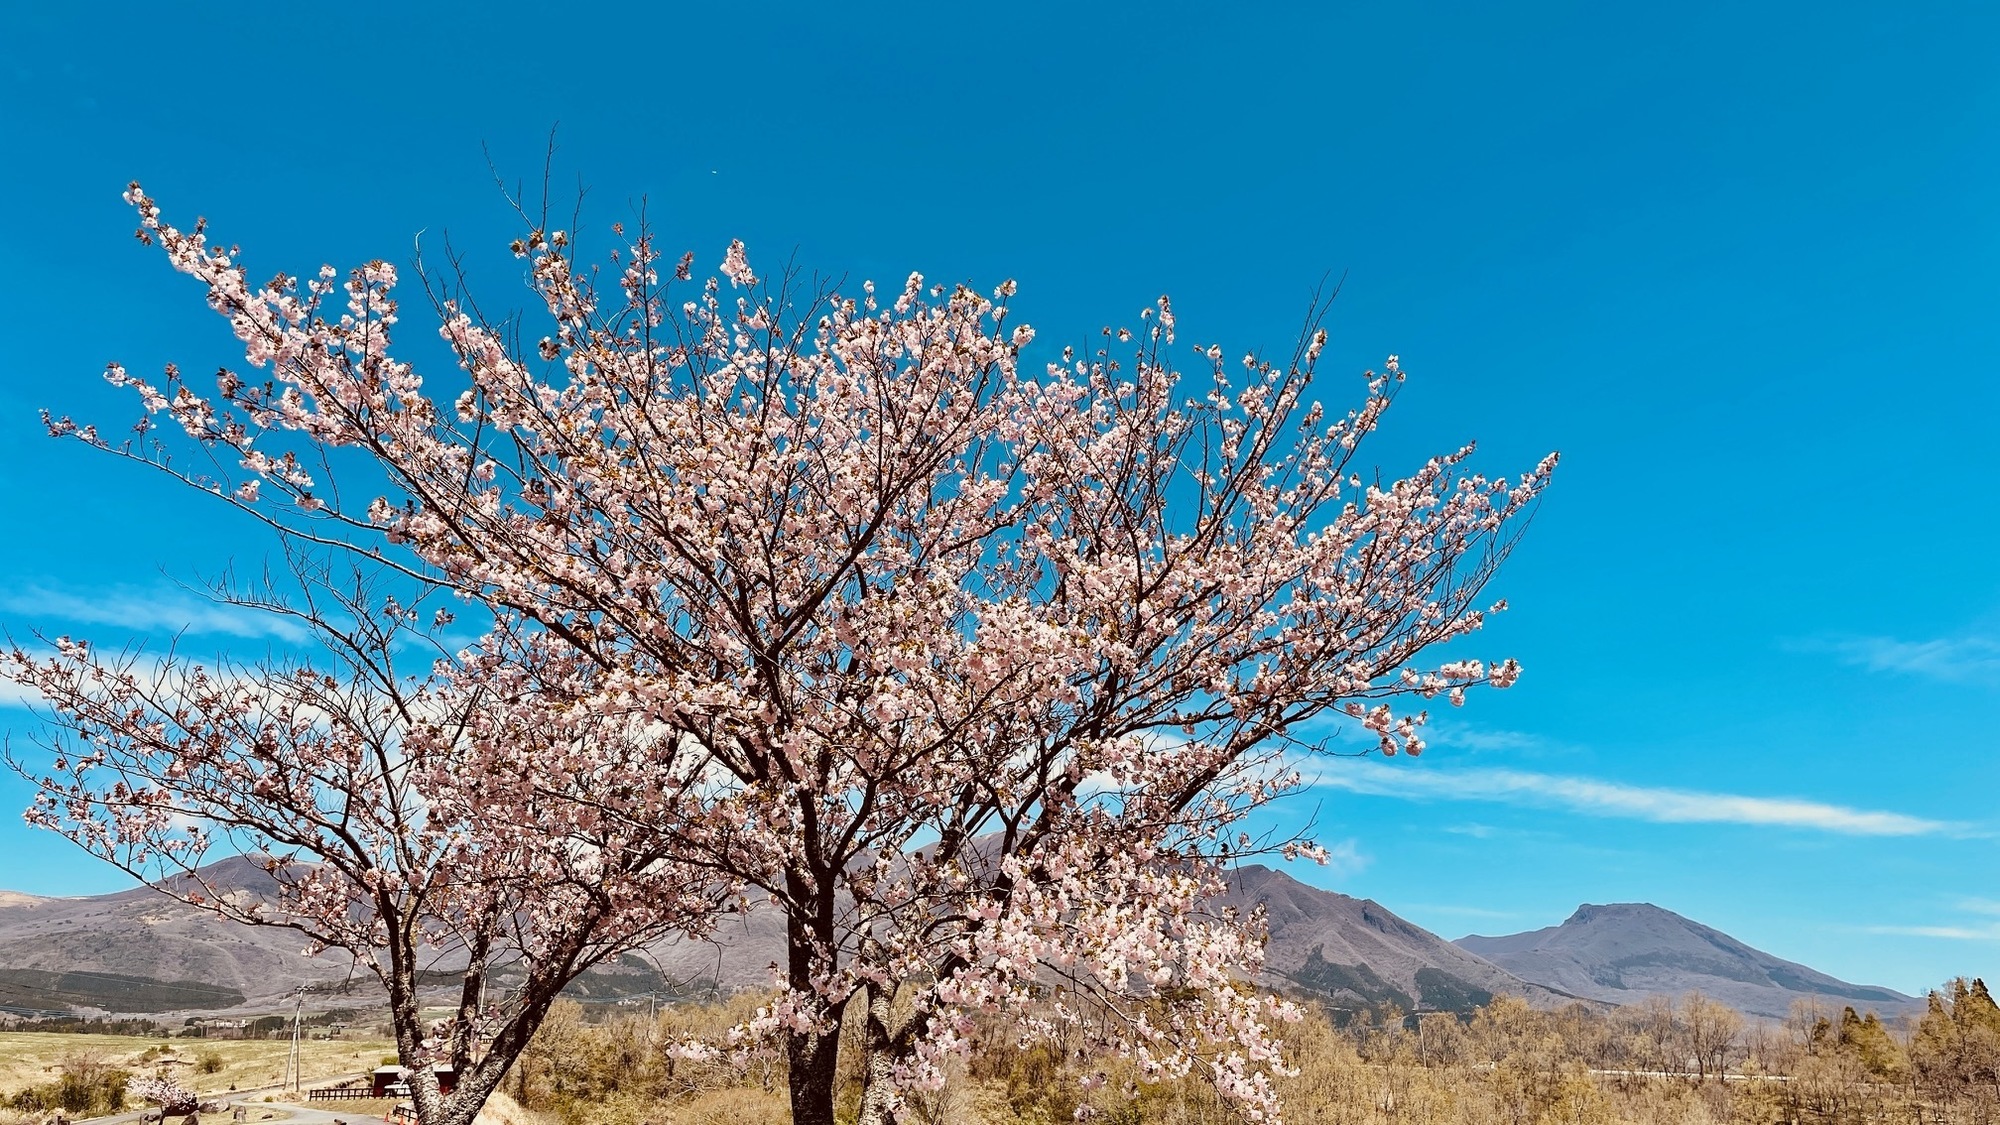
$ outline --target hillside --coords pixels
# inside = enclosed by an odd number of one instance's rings
[[[175,901],[148,887],[109,894],[74,898],[46,898],[0,893],[0,1006],[37,1009],[96,1008],[124,1014],[225,1010],[271,1002],[305,984],[332,991],[351,977],[349,961],[337,952],[310,959],[302,954],[307,939],[288,929],[237,925]],[[202,871],[213,888],[233,894],[269,898],[275,881],[250,859],[237,857],[210,865]]]
[[[1337,1011],[1393,1003],[1404,1010],[1469,1010],[1507,992],[1547,1006],[1578,998],[1618,1005],[1695,989],[1750,1014],[1781,1017],[1801,996],[1891,1014],[1920,1011],[1923,1002],[1885,988],[1851,984],[1749,947],[1729,936],[1649,904],[1584,906],[1560,926],[1508,936],[1468,936],[1452,944],[1373,902],[1315,888],[1271,868],[1249,865],[1238,872],[1222,905],[1266,908],[1270,933],[1264,984],[1318,999]],[[44,898],[0,891],[0,1010],[100,1009],[124,1015],[269,1010],[302,984],[312,988],[323,1006],[359,1006],[378,999],[374,980],[337,953],[305,958],[303,937],[286,929],[235,925],[142,887],[114,894],[76,898]],[[782,955],[782,921],[773,911],[752,909],[748,916],[725,921],[710,942],[664,942],[594,970],[570,990],[581,999],[604,1001],[646,993],[701,995],[767,986]],[[270,899],[276,884],[254,861],[238,857],[203,869],[210,886],[228,893]]]
[[[1695,990],[1748,1014],[1782,1019],[1797,999],[1815,998],[1824,1004],[1875,1010],[1885,1016],[1923,1011],[1923,1001],[1886,988],[1853,984],[1753,948],[1732,937],[1657,906],[1638,904],[1584,905],[1559,926],[1504,936],[1467,936],[1454,943],[1523,979],[1541,986],[1612,1003],[1630,1004],[1651,996],[1678,995]]]
[[[303,938],[288,930],[232,924],[143,888],[77,899],[0,895],[0,1006],[19,1010],[91,1007],[131,1015],[268,1007],[303,983],[322,991],[323,1003],[349,1005],[375,995],[372,980],[334,952],[314,959],[302,956]],[[1546,1003],[1563,997],[1530,984],[1400,918],[1376,903],[1310,887],[1278,871],[1251,865],[1237,874],[1225,904],[1245,908],[1263,902],[1271,919],[1266,984],[1318,997],[1337,1009],[1394,1003],[1404,1009],[1470,1010],[1498,992],[1514,992]],[[749,915],[724,921],[710,942],[663,942],[594,971],[571,989],[579,998],[604,1000],[654,991],[694,995],[766,987],[782,954],[783,922],[774,912],[753,909]],[[270,899],[276,884],[254,861],[238,858],[203,868],[204,878],[219,891]],[[336,999],[331,990],[352,987],[351,999]]]
[[[1541,1005],[1571,999],[1558,991],[1527,983],[1502,968],[1404,920],[1377,903],[1311,887],[1279,871],[1253,864],[1236,875],[1228,901],[1246,907],[1260,902],[1267,909],[1270,937],[1266,953],[1266,982],[1311,994],[1335,1008],[1373,1007],[1392,1002],[1405,1011],[1432,1010],[1469,1011],[1500,993],[1517,994]]]
[[[1312,887],[1271,868],[1253,864],[1238,871],[1222,904],[1246,909],[1261,902],[1267,909],[1270,931],[1264,982],[1276,988],[1308,994],[1337,1009],[1372,1007],[1391,1002],[1405,1010],[1471,1010],[1504,991],[1544,1004],[1569,998],[1526,983],[1502,969],[1396,916],[1379,904]],[[775,913],[753,909],[748,916],[726,922],[712,943],[660,943],[647,952],[669,975],[698,989],[718,979],[724,988],[761,987],[771,982],[770,966],[782,959],[782,922]]]

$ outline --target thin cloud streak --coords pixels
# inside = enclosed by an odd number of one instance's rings
[[[2000,942],[2000,923],[1979,927],[1953,926],[1896,926],[1892,925],[1863,927],[1864,932],[1885,935],[1935,938],[1953,940],[1990,941]]]
[[[270,614],[215,603],[181,592],[165,593],[119,588],[86,596],[35,586],[0,596],[0,612],[30,627],[43,628],[58,625],[103,625],[141,633],[188,633],[193,635],[275,639],[296,642],[306,639],[307,631],[296,622]]]
[[[1427,740],[1443,745],[1471,751],[1511,751],[1543,749],[1546,745],[1545,740],[1535,735],[1518,731],[1470,726],[1458,723],[1432,721],[1424,727]]]
[[[1396,765],[1355,760],[1321,767],[1312,778],[1318,784],[1361,794],[1409,799],[1474,800],[1565,809],[1596,816],[1621,817],[1664,823],[1714,823],[1801,828],[1851,835],[1910,836],[1946,833],[1958,825],[1891,812],[1859,809],[1807,800],[1637,786],[1582,777],[1562,776],[1498,768],[1435,769],[1420,765]]]
[[[2000,641],[1982,637],[1909,641],[1879,635],[1810,640],[1795,644],[1802,651],[1827,652],[1843,663],[1872,672],[1912,675],[1951,683],[2000,682]]]

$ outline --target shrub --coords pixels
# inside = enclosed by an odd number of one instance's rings
[[[126,1090],[130,1077],[127,1071],[110,1066],[92,1054],[71,1055],[60,1064],[60,1074],[56,1081],[20,1091],[8,1100],[10,1108],[32,1113],[62,1110],[77,1116],[98,1116],[115,1112],[123,1108]]]

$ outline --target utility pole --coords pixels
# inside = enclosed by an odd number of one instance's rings
[[[300,987],[295,995],[294,1031],[286,1069],[288,1084],[287,1088],[297,1092],[302,1086],[302,1059],[301,1036],[303,994],[304,988]]]
[[[484,1057],[483,1044],[483,1036],[487,1023],[485,1015],[485,997],[488,977],[483,972],[479,979],[478,993],[472,1027],[470,1031],[471,1061],[475,1063]]]

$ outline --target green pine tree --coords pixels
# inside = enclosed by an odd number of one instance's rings
[[[1839,1038],[1839,1049],[1855,1058],[1872,1076],[1885,1081],[1900,1082],[1908,1075],[1909,1061],[1903,1049],[1891,1036],[1875,1012],[1871,1011],[1863,1018],[1850,1005],[1843,1010]]]

